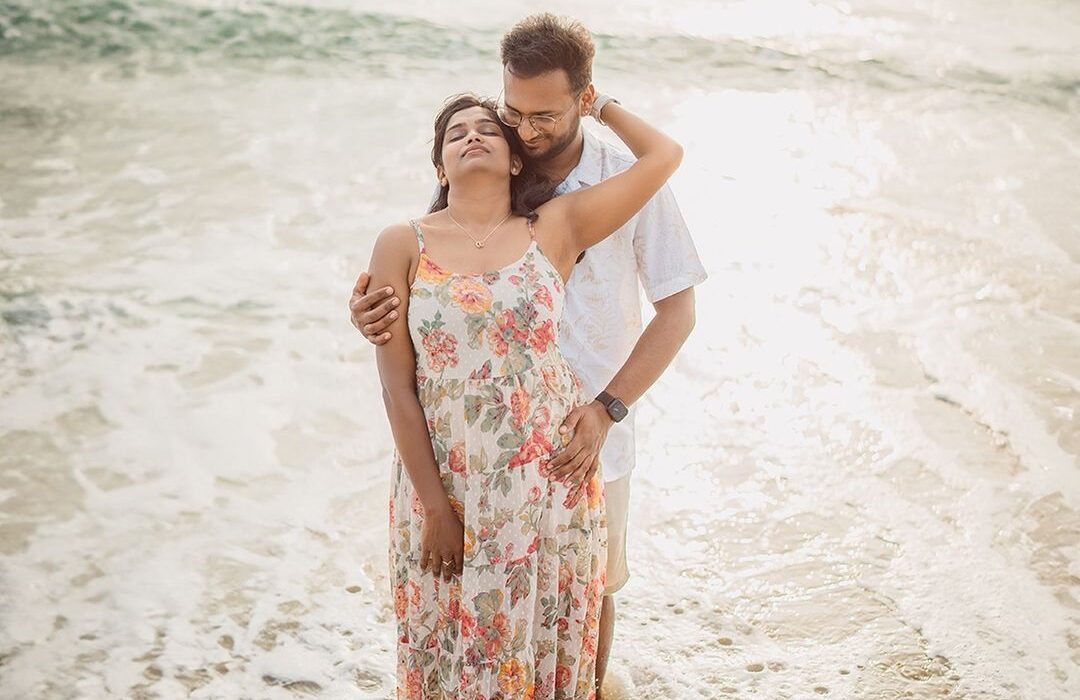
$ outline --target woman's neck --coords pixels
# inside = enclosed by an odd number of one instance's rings
[[[474,183],[464,193],[459,185],[457,194],[452,187],[448,197],[448,209],[454,219],[464,225],[473,225],[479,227],[488,225],[492,226],[505,217],[511,208],[511,198],[505,182],[495,186],[478,188]]]

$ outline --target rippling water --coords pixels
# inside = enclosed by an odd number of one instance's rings
[[[582,18],[597,34],[597,84],[667,127],[688,150],[673,184],[709,270],[693,338],[642,406],[629,547],[633,577],[622,593],[613,663],[628,698],[1069,698],[1080,696],[1080,176],[1080,5],[1054,1],[629,2],[616,5],[555,2],[549,8]],[[347,322],[345,301],[378,229],[423,210],[433,184],[427,157],[430,121],[445,95],[463,89],[498,92],[497,40],[530,4],[310,1],[0,0],[0,698],[389,698],[393,686],[393,622],[387,591],[385,505],[391,452],[371,351]]]

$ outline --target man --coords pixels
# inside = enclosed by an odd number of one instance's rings
[[[573,410],[560,430],[574,433],[570,442],[551,462],[552,477],[583,485],[603,463],[608,531],[608,564],[597,651],[597,699],[600,694],[614,632],[615,607],[613,595],[628,580],[625,545],[630,473],[634,464],[634,415],[636,402],[666,369],[694,326],[694,286],[707,277],[671,191],[666,185],[638,214],[614,234],[588,251],[569,278],[560,339],[562,351],[582,379],[586,392],[598,398]],[[598,97],[590,77],[595,48],[588,32],[581,24],[544,13],[526,18],[504,35],[501,46],[504,90],[498,117],[518,131],[530,159],[529,165],[558,183],[557,195],[592,185],[629,167],[633,157],[602,142],[581,127],[582,116],[589,115]],[[361,273],[350,301],[352,323],[374,344],[384,343],[397,297],[383,288],[367,295],[368,275]],[[639,280],[657,313],[643,331],[638,286]]]

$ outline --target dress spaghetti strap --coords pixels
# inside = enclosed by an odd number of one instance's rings
[[[413,229],[416,235],[418,241],[420,252],[425,252],[426,250],[424,238],[423,233],[418,223],[414,220],[410,218],[409,222]]]
[[[530,238],[535,241],[535,234],[533,222],[531,218],[527,218],[528,227],[529,231]]]

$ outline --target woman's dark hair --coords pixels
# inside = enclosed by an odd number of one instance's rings
[[[450,96],[436,117],[434,124],[434,142],[431,155],[433,165],[438,168],[443,166],[442,153],[447,127],[454,114],[465,109],[479,106],[490,112],[508,143],[511,154],[520,157],[524,168],[510,180],[511,212],[535,222],[537,215],[535,209],[553,197],[556,184],[542,177],[535,169],[528,166],[524,150],[516,131],[499,120],[496,111],[496,104],[491,98],[484,98],[471,93]],[[441,185],[434,198],[428,213],[444,210],[448,204],[449,185]]]

